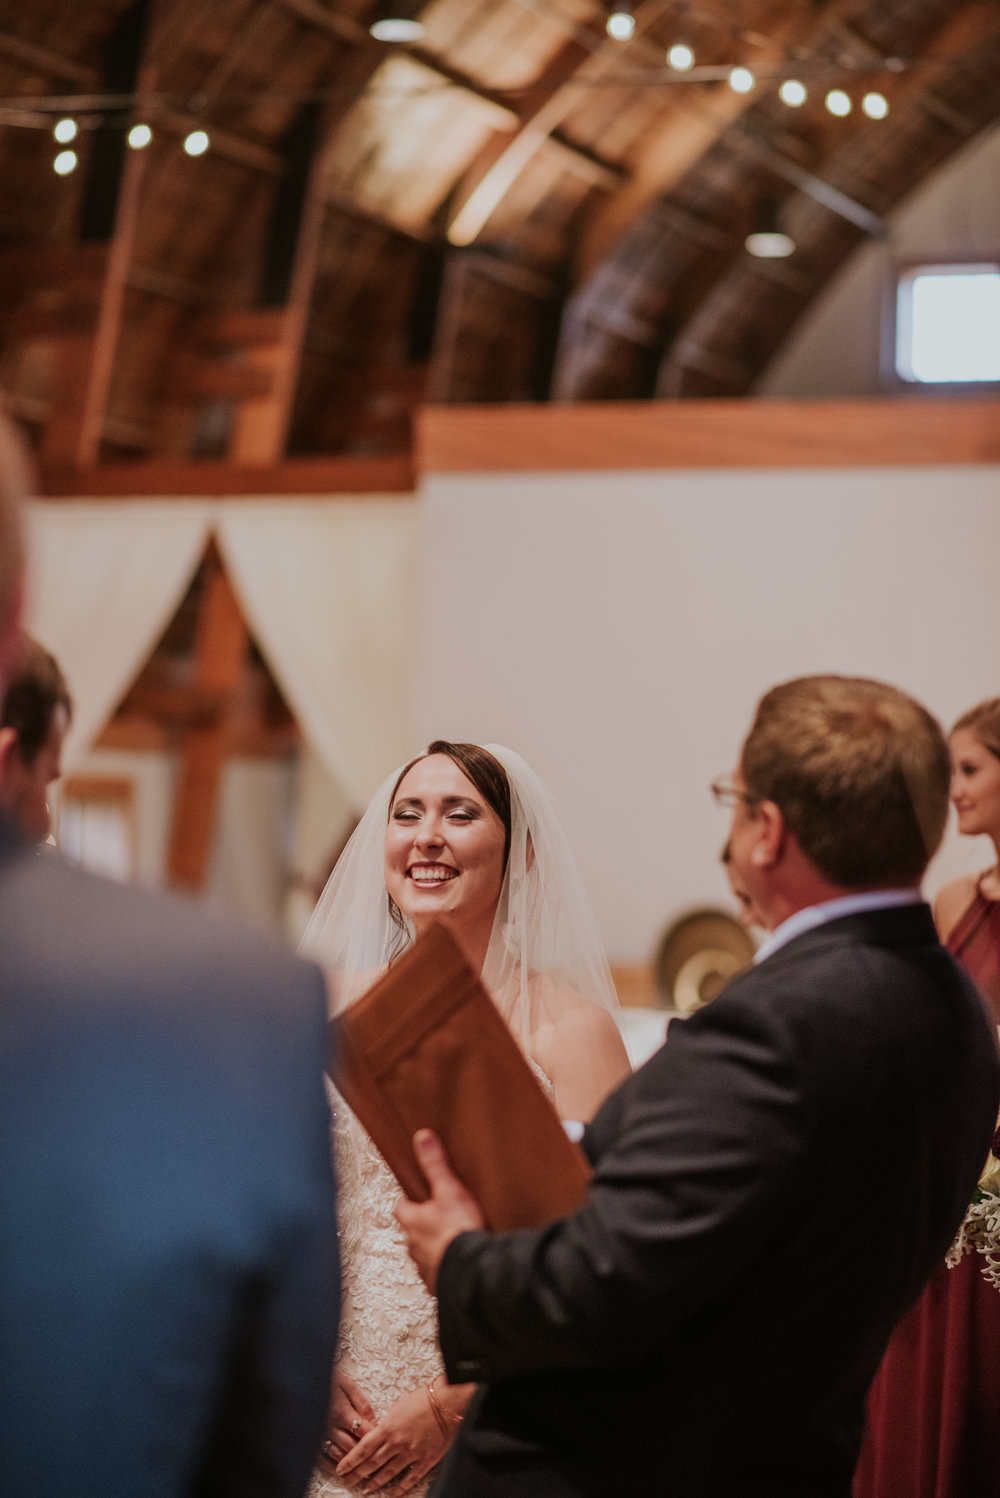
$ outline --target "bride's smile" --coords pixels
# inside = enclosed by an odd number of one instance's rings
[[[427,919],[440,918],[471,932],[482,926],[488,938],[502,883],[505,840],[504,824],[473,783],[448,755],[434,753],[419,760],[404,776],[397,789],[386,830],[384,858],[385,886],[393,901],[418,930]]]

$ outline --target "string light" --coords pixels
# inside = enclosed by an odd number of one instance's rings
[[[754,212],[752,229],[744,241],[746,250],[756,258],[771,259],[786,258],[795,252],[796,246],[794,240],[782,226],[780,204],[772,198],[765,198],[757,203]]]
[[[76,120],[67,117],[59,120],[53,128],[53,135],[56,141],[62,144],[67,144],[76,138],[78,131]]]
[[[629,4],[617,3],[608,16],[606,22],[606,34],[615,41],[624,42],[631,40],[635,32],[636,23]]]
[[[138,150],[145,149],[152,141],[152,131],[149,125],[144,123],[137,123],[130,130],[127,137],[128,144],[133,149]]]
[[[679,72],[689,71],[693,67],[695,60],[693,50],[687,45],[683,43],[674,43],[667,52],[667,62],[673,70]]]
[[[77,166],[78,162],[77,154],[71,150],[65,150],[58,153],[53,162],[53,169],[59,176],[65,176],[73,172]]]
[[[779,96],[784,103],[790,107],[800,107],[807,100],[807,90],[801,82],[792,78],[783,82],[779,89]]]
[[[728,81],[731,88],[734,92],[741,94],[749,93],[755,87],[755,77],[750,70],[742,66],[736,66],[730,72]]]
[[[861,107],[866,116],[874,120],[885,119],[889,112],[889,103],[881,93],[875,92],[868,92],[863,98]]]
[[[387,43],[404,43],[417,41],[424,36],[425,26],[418,20],[399,17],[389,17],[374,21],[369,29],[370,35],[376,40]]]
[[[205,130],[195,130],[187,135],[183,143],[183,149],[190,156],[200,156],[208,150],[210,143],[210,138]]]
[[[853,107],[850,97],[842,90],[834,89],[827,93],[825,101],[827,110],[832,114],[841,118],[848,116],[851,112]]]

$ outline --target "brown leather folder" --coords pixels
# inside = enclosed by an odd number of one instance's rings
[[[438,1134],[455,1171],[480,1204],[489,1228],[498,1230],[539,1224],[575,1210],[585,1196],[590,1169],[581,1149],[569,1140],[555,1111],[485,989],[444,927],[436,925],[393,965],[373,987],[333,1022],[334,1080],[411,1199],[424,1201],[430,1193],[411,1146],[414,1131],[427,1126]]]

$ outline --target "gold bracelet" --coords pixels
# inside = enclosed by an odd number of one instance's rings
[[[433,1380],[426,1385],[426,1392],[431,1409],[443,1439],[448,1443],[451,1438],[444,1414],[433,1388]]]

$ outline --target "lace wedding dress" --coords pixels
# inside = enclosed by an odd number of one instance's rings
[[[392,1213],[401,1193],[399,1184],[348,1104],[328,1085],[334,1109],[333,1151],[338,1183],[338,1216],[342,1279],[341,1329],[337,1364],[358,1383],[380,1418],[397,1398],[423,1386],[444,1370],[437,1341],[436,1304],[420,1279]],[[358,1487],[351,1488],[338,1478],[315,1471],[306,1498],[357,1498]],[[555,1094],[551,1083],[535,1062],[529,1064],[550,1100]],[[427,1494],[434,1471],[412,1489],[409,1498]]]

